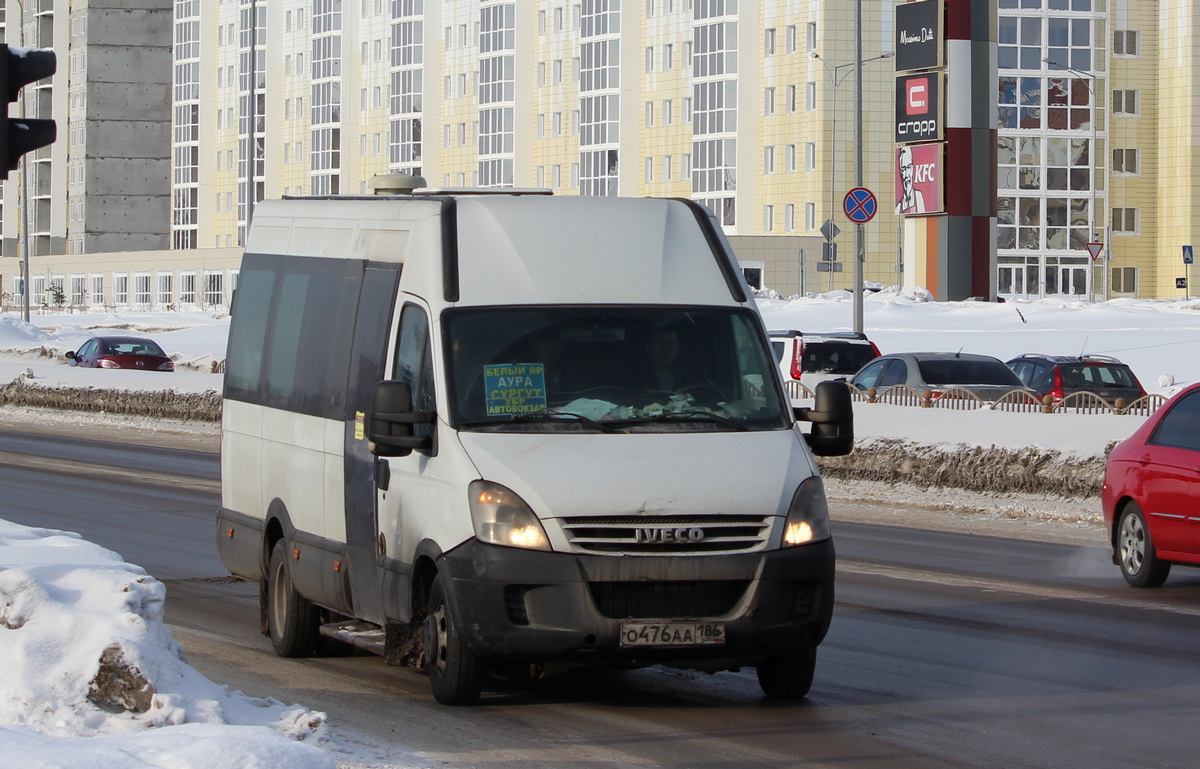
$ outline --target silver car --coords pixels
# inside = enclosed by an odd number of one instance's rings
[[[1024,387],[1021,381],[1004,362],[991,356],[966,353],[924,352],[920,353],[891,353],[875,359],[862,368],[850,381],[854,386],[863,390],[874,388],[878,391],[893,385],[903,384],[919,392],[930,391],[936,393],[954,388],[961,388],[969,391],[986,401],[995,401],[1007,393]]]

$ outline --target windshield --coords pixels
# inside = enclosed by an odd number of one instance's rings
[[[788,426],[784,402],[774,380],[775,366],[752,311],[715,308],[632,307],[572,307],[473,308],[444,314],[447,372],[456,423],[464,429],[492,430],[655,431],[776,429]]]

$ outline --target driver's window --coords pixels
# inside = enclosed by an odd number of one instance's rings
[[[393,379],[408,382],[412,392],[414,411],[435,411],[436,404],[428,319],[423,309],[414,305],[406,305],[402,311],[393,370]],[[433,426],[432,422],[414,425],[414,434],[420,436],[432,434]]]

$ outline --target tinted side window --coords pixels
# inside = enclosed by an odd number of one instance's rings
[[[225,397],[253,401],[257,399],[261,381],[265,343],[279,260],[247,254],[243,260],[241,275],[231,310],[232,317],[226,361],[225,386]]]
[[[340,420],[344,416],[333,408],[345,398],[353,325],[361,283],[362,263],[351,260],[248,255],[244,260],[238,289],[234,298],[226,376],[226,397]]]
[[[1184,397],[1175,404],[1159,423],[1150,437],[1148,443],[1200,451],[1200,391]]]

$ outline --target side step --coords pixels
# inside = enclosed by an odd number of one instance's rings
[[[387,665],[424,668],[423,637],[423,623],[419,621],[409,624],[388,623],[384,628],[360,619],[322,624],[319,628],[320,635],[332,638],[350,645],[383,656]]]
[[[357,620],[322,624],[319,628],[320,635],[329,637],[384,657],[386,634],[384,629],[371,623]]]

